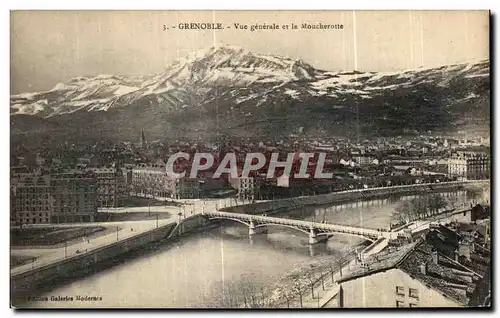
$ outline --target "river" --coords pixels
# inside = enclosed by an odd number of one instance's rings
[[[236,223],[225,223],[220,227],[190,235],[173,242],[168,242],[158,246],[155,250],[128,258],[117,264],[82,278],[76,279],[46,290],[41,296],[48,297],[49,301],[37,301],[23,302],[23,307],[168,307],[174,308],[189,307],[220,306],[232,291],[244,288],[261,289],[281,279],[288,273],[298,268],[313,267],[315,262],[336,257],[362,242],[361,238],[341,235],[332,237],[328,242],[311,247],[307,243],[307,236],[297,230],[275,227],[270,227],[267,235],[259,235],[250,240],[248,230],[244,225]],[[399,201],[411,198],[407,196],[396,197],[353,203],[306,208],[286,213],[285,217],[322,221],[375,228],[388,228],[392,214]],[[466,191],[459,191],[451,193],[442,193],[449,201],[458,204],[477,197],[477,193]],[[50,301],[51,296],[73,297],[73,301]],[[76,301],[77,296],[101,297],[94,301]]]

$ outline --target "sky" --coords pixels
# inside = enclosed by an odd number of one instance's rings
[[[134,75],[145,75],[161,72],[169,64],[190,52],[212,46],[229,45],[241,46],[253,52],[301,59],[317,68],[327,70],[393,71],[436,66],[487,59],[489,55],[489,16],[488,11],[216,11],[12,11],[11,15],[11,94],[47,90],[64,81],[76,76],[91,76],[101,74]],[[182,30],[171,27],[185,22],[221,22],[224,30]],[[299,29],[261,30],[254,31],[234,29],[234,23],[253,25],[258,24],[299,25]],[[323,30],[300,30],[301,23],[343,24],[343,29]],[[163,25],[169,26],[168,30],[163,31]]]

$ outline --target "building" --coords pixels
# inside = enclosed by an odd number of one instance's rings
[[[143,164],[132,168],[131,192],[139,196],[158,198],[191,199],[200,197],[200,185],[198,179],[185,177],[181,178],[174,178],[167,175],[166,167],[164,162],[160,160],[155,163],[149,165]]]
[[[45,224],[50,223],[52,212],[52,204],[53,199],[51,195],[51,191],[50,176],[37,173],[26,173],[21,175],[18,175],[11,180],[11,222],[16,225],[31,224]]]
[[[132,168],[131,188],[131,192],[137,196],[150,197],[159,197],[163,198],[170,197],[169,189],[167,187],[167,177],[165,164],[161,161],[151,164],[141,164]]]
[[[200,197],[200,182],[195,178],[181,177],[183,178],[167,178],[166,184],[166,188],[167,188],[171,198],[176,199],[195,199]]]
[[[487,297],[486,286],[490,284],[488,275],[489,263],[488,258],[473,251],[460,248],[461,244],[455,232],[442,226],[428,233],[426,237],[416,242],[404,245],[394,250],[389,249],[369,256],[362,260],[337,281],[339,287],[335,305],[328,304],[332,307],[341,307],[356,308],[360,307],[377,308],[412,307],[459,307],[476,306],[483,303]],[[470,261],[471,252],[473,256],[474,262]]]
[[[256,178],[252,177],[239,177],[237,183],[237,189],[238,191],[237,196],[239,200],[246,201],[253,201],[259,197],[259,186],[258,181]]]
[[[358,155],[354,155],[352,159],[355,162],[359,165],[377,165],[379,164],[379,160],[373,155],[369,154],[362,154]]]
[[[123,201],[126,197],[126,190],[125,177],[120,169],[114,168],[91,168],[87,170],[92,172],[96,179],[97,183],[98,203],[98,207],[118,207],[122,205]]]
[[[200,196],[208,195],[215,192],[222,190],[227,190],[227,183],[228,185],[227,175],[224,174],[217,178],[214,178],[214,173],[210,171],[203,171],[198,179],[200,190]]]
[[[463,151],[459,151],[452,154],[452,155],[448,160],[448,172],[449,176],[453,178],[464,179],[484,179],[490,177],[490,159],[488,154],[481,152]]]
[[[94,222],[97,216],[98,198],[98,185],[95,177],[91,172],[72,171],[71,172],[61,173],[51,175],[50,182],[50,186],[53,199],[53,209],[50,219],[51,223]]]

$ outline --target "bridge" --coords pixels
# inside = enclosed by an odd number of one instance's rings
[[[266,232],[269,226],[275,226],[291,228],[309,235],[309,244],[315,244],[328,239],[331,235],[340,234],[350,235],[362,237],[373,242],[380,238],[385,238],[390,239],[393,232],[366,228],[349,226],[345,225],[328,223],[322,223],[307,221],[255,215],[244,214],[218,211],[208,211],[201,214],[209,220],[231,220],[248,226],[249,230],[249,236]]]

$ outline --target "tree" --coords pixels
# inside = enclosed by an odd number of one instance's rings
[[[211,293],[213,297],[207,307],[228,308],[267,308],[270,306],[269,299],[269,291],[257,283],[249,277],[245,277],[239,281],[224,282],[224,284],[221,282],[213,288]]]
[[[401,222],[408,222],[412,220],[413,216],[413,212],[411,203],[407,200],[405,200],[400,202],[398,206],[396,208],[394,214],[393,212],[393,217],[397,220]]]
[[[441,209],[447,206],[447,202],[441,195],[437,194],[433,194],[423,197],[419,197],[408,200],[403,201],[397,206],[393,215],[394,218],[402,222],[410,222],[416,220],[425,218],[430,216],[436,213]]]
[[[439,210],[446,207],[447,206],[447,202],[446,201],[441,195],[437,194],[434,194],[429,197],[428,196],[429,205],[429,209],[432,215],[433,214],[437,214]]]

